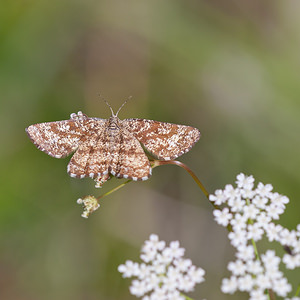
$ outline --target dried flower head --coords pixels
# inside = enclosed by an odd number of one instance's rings
[[[81,216],[85,218],[88,218],[89,215],[100,207],[100,204],[99,204],[97,199],[93,196],[90,195],[83,198],[84,199],[79,198],[76,202],[84,207],[84,210]]]

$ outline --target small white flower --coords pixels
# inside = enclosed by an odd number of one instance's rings
[[[181,271],[186,272],[192,264],[192,261],[189,259],[185,259],[179,258],[181,259],[175,259],[174,262],[173,262],[177,269]]]
[[[200,283],[204,281],[205,279],[204,280],[205,271],[201,268],[196,268],[193,264],[189,269],[187,273],[191,280],[196,283]]]
[[[177,279],[176,277],[164,276],[162,278],[163,289],[169,292],[170,291],[176,290],[177,286],[178,282],[177,284]]]
[[[167,298],[166,300],[185,300],[186,298],[180,295],[180,293],[176,290],[177,291],[172,291],[168,293]]]
[[[235,247],[243,246],[247,244],[246,232],[242,230],[238,231],[229,232],[228,237],[231,241],[231,244]]]
[[[140,271],[139,270],[139,266],[138,264],[133,262],[129,260],[126,261],[126,262],[118,267],[118,271],[123,274],[124,279],[126,277],[138,276]]]
[[[267,271],[274,271],[278,270],[278,266],[280,262],[280,258],[275,255],[275,251],[271,250],[267,250],[267,252],[266,253],[261,255],[261,258],[264,263],[265,267]]]
[[[222,210],[223,211],[219,210],[214,210],[213,213],[218,224],[219,224],[225,227],[229,224],[230,219],[232,218],[232,214],[230,213],[228,208],[227,207]]]
[[[156,288],[161,282],[161,277],[160,277],[153,273],[150,273],[146,278],[145,276],[144,281],[146,285],[146,289],[147,291],[148,292]]]
[[[254,206],[256,205],[252,204],[250,204],[244,207],[244,216],[248,219],[255,219],[259,212],[259,209]]]
[[[169,299],[166,294],[166,290],[164,288],[156,287],[153,291],[151,295],[147,298],[150,300],[169,300]]]
[[[261,195],[257,195],[253,198],[252,202],[257,208],[261,209],[265,209],[266,205],[267,204],[269,200],[265,197],[259,196]]]
[[[228,265],[228,270],[232,272],[232,274],[237,276],[240,275],[244,275],[246,271],[246,264],[240,260],[239,259],[234,262],[230,262]]]
[[[139,269],[139,270],[136,274],[132,274],[138,276],[139,279],[144,279],[150,276],[150,275],[152,271],[152,267],[150,267],[147,265],[143,263],[138,267]],[[119,270],[120,266],[119,266],[118,270],[120,271],[118,272],[122,272]],[[128,276],[125,277],[131,277],[132,275]]]
[[[173,257],[171,257],[168,253],[164,252],[162,253],[157,253],[156,258],[152,260],[154,265],[160,264],[167,265],[172,261]]]
[[[288,204],[289,202],[289,198],[285,196],[281,195],[277,193],[273,193],[270,195],[271,203],[275,204],[273,205],[281,206],[279,207],[285,208],[285,204]]]
[[[300,240],[298,237],[298,239],[295,243],[294,249],[295,253],[300,253]]]
[[[157,251],[154,249],[148,248],[150,249],[146,249],[146,247],[141,251],[143,251],[141,255],[140,256],[140,257],[143,261],[147,263],[155,259],[156,255],[157,255]]]
[[[163,253],[163,255],[171,257],[172,259],[175,258],[180,258],[184,255],[185,249],[179,247],[179,243],[178,241],[174,241],[170,243],[170,246],[165,248],[162,253]]]
[[[241,195],[242,195],[244,199],[252,199],[255,194],[255,192],[251,189],[242,189],[241,191]]]
[[[258,195],[264,198],[265,197],[270,197],[272,193],[270,192],[273,190],[273,186],[270,184],[268,184],[264,185],[263,183],[259,182],[257,187],[255,191]]]
[[[297,240],[296,231],[289,231],[289,230],[284,228],[280,233],[279,236],[280,236],[279,240],[282,245],[286,246],[290,246],[295,247],[297,242]]]
[[[261,227],[265,229],[266,229],[266,228],[271,221],[271,217],[266,215],[266,213],[265,212],[261,212],[257,217],[256,219],[256,223]]]
[[[151,234],[148,241],[145,241],[145,243],[143,247],[143,251],[148,251],[150,249],[156,251],[160,251],[164,249],[165,247],[165,243],[164,241],[160,241],[158,236],[155,234]]]
[[[234,276],[233,275],[230,279],[226,278],[225,277],[222,281],[222,284],[221,289],[223,293],[227,293],[232,294],[238,289],[238,281],[236,277]]]
[[[232,185],[231,184],[227,184],[225,187],[224,192],[225,197],[229,199],[232,199],[239,198],[241,193],[240,194],[240,189],[234,189]]]
[[[247,219],[242,215],[238,213],[236,214],[235,214],[234,218],[230,220],[230,224],[232,225],[234,231],[238,231],[243,230],[246,228],[247,224]]]
[[[272,282],[281,278],[283,278],[284,275],[283,272],[281,272],[278,268],[274,267],[275,268],[271,269],[272,268],[265,270],[265,274],[269,277]]]
[[[248,227],[248,231],[247,238],[250,239],[254,239],[252,240],[257,241],[261,239],[264,232],[262,228],[260,228],[259,224],[255,223],[256,224],[249,224]]]
[[[251,245],[245,246],[247,245],[241,245],[237,247],[238,252],[236,253],[236,257],[240,259],[245,261],[252,260],[255,258],[255,254],[253,246]]]
[[[223,192],[223,191],[219,189],[220,190],[216,190],[214,196],[213,194],[209,195],[209,200],[215,203],[215,205],[221,206],[219,205],[223,204],[226,200],[226,197]]]
[[[246,201],[239,197],[237,198],[232,198],[228,199],[228,206],[232,207],[231,208],[231,211],[234,212],[242,212],[246,204]]]
[[[186,276],[182,276],[182,277],[179,281],[178,286],[179,284],[179,289],[185,292],[189,292],[193,291],[195,284],[188,275],[184,275]]]
[[[252,287],[254,286],[255,282],[251,275],[247,274],[247,275],[238,278],[238,287],[240,291],[247,291],[247,292],[251,291]]]
[[[269,299],[267,295],[265,293],[264,295],[264,290],[254,290],[250,291],[250,296],[249,300],[267,300]]]
[[[136,295],[134,296],[140,297],[144,295],[144,294],[148,292],[146,285],[146,283],[144,281],[134,280],[132,282],[132,286],[131,284],[130,289],[131,294]]]
[[[259,274],[256,278],[256,286],[260,287],[258,288],[262,290],[268,289],[272,287],[272,284],[270,278],[265,274]]]
[[[166,265],[157,261],[158,260],[156,260],[152,262],[152,271],[156,274],[161,275],[159,274],[164,274],[166,271]]]
[[[247,271],[252,274],[256,275],[263,272],[263,266],[262,268],[261,264],[259,260],[248,260],[246,266],[247,264]]]
[[[168,278],[172,278],[174,280],[178,280],[183,276],[181,275],[185,272],[180,272],[182,271],[178,268],[171,266],[170,265],[167,271],[167,276]]]
[[[272,287],[275,293],[276,292],[279,296],[284,297],[290,292],[292,288],[290,284],[288,282],[286,278],[281,278],[275,281],[273,286]]]
[[[274,240],[278,241],[280,237],[280,233],[283,229],[283,228],[280,224],[276,225],[273,223],[269,223],[266,227],[265,229],[267,234],[268,239],[271,243]]]
[[[284,255],[282,260],[288,269],[293,269],[297,267],[300,267],[300,254],[294,255],[286,254]]]
[[[236,177],[237,179],[236,184],[237,184],[239,188],[247,189],[251,190],[253,188],[254,184],[254,179],[252,175],[250,176],[246,176],[242,173],[241,173]]]
[[[271,217],[271,218],[276,220],[280,218],[279,217],[284,211],[284,209],[280,206],[276,205],[272,203],[268,206],[266,208],[267,215]]]

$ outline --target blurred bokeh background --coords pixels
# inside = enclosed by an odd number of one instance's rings
[[[202,137],[195,147],[180,159],[191,167],[210,192],[234,181],[237,173],[253,174],[258,181],[273,184],[274,190],[289,197],[291,201],[280,222],[291,230],[299,223],[300,159],[299,153],[300,63],[300,1],[254,0],[188,0],[142,1],[17,0],[1,1],[0,18],[0,129],[1,133],[0,250],[0,299],[11,300],[53,300],[117,300],[135,299],[128,291],[130,280],[123,280],[116,267],[127,259],[138,260],[140,247],[152,232],[167,241],[179,240],[194,263],[207,271],[206,282],[198,286],[191,296],[195,299],[248,299],[245,294],[225,295],[220,292],[221,279],[229,274],[226,268],[228,261],[233,259],[234,251],[227,240],[226,231],[213,221],[212,208],[193,180],[183,169],[173,166],[163,166],[155,169],[152,178],[145,182],[133,182],[102,200],[100,209],[87,220],[80,217],[82,209],[76,202],[77,198],[89,194],[100,195],[123,181],[114,179],[105,184],[102,190],[96,190],[91,179],[78,180],[69,177],[66,172],[68,159],[55,159],[36,149],[25,134],[24,128],[35,123],[67,119],[71,113],[80,110],[90,116],[108,118],[111,112],[97,94],[102,94],[116,110],[129,95],[134,96],[118,115],[122,118],[138,117],[194,126],[200,129]],[[288,274],[295,288],[300,276],[299,270]],[[283,253],[281,248],[273,245],[279,255]]]

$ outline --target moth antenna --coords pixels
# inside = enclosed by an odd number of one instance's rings
[[[132,97],[133,96],[129,96],[121,106],[118,110],[116,114],[116,116],[117,116],[119,112],[122,108]]]
[[[112,116],[116,116],[114,113],[112,108],[106,99],[100,94],[98,94],[101,99],[105,102],[110,109],[112,114]]]
[[[113,117],[114,116],[118,116],[116,115],[115,115],[112,108],[108,102],[104,99],[104,102],[107,104],[111,111]]]

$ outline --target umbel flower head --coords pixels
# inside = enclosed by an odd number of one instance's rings
[[[84,210],[81,216],[84,218],[88,218],[89,215],[100,207],[100,205],[97,200],[98,199],[93,196],[89,195],[83,198],[84,199],[79,198],[77,201],[77,203],[83,206]]]
[[[279,266],[281,261],[285,264],[286,268],[293,269],[300,266],[300,225],[297,226],[297,230],[289,230],[280,225],[274,223],[273,220],[278,220],[280,215],[284,212],[286,204],[290,201],[287,197],[271,191],[273,190],[272,185],[259,183],[255,189],[254,184],[254,180],[253,176],[247,176],[243,174],[239,174],[236,181],[237,187],[233,187],[231,184],[226,185],[224,190],[217,190],[214,195],[209,196],[210,201],[221,207],[213,212],[216,222],[224,227],[230,226],[231,230],[228,235],[231,243],[236,248],[236,261],[228,263],[228,269],[233,275],[228,279],[223,279],[222,286],[222,292],[231,294],[238,290],[250,293],[250,300],[267,300],[266,290],[271,289],[280,297],[286,297],[292,288],[283,274],[279,269]],[[256,243],[264,237],[266,237],[270,242],[275,241],[279,242],[283,247],[288,247],[289,253],[285,254],[282,259],[275,255],[275,251],[271,250],[267,250],[263,255],[259,256],[256,247]]]
[[[185,249],[181,248],[178,241],[172,241],[168,247],[164,241],[160,241],[157,235],[152,234],[142,247],[141,256],[143,263],[139,264],[128,260],[123,264],[118,267],[118,271],[122,273],[124,277],[135,277],[130,287],[130,293],[138,297],[143,297],[142,300],[184,300],[185,298],[180,292],[189,292],[193,291],[195,285],[204,281],[205,270],[195,267],[190,259],[183,258]]]

